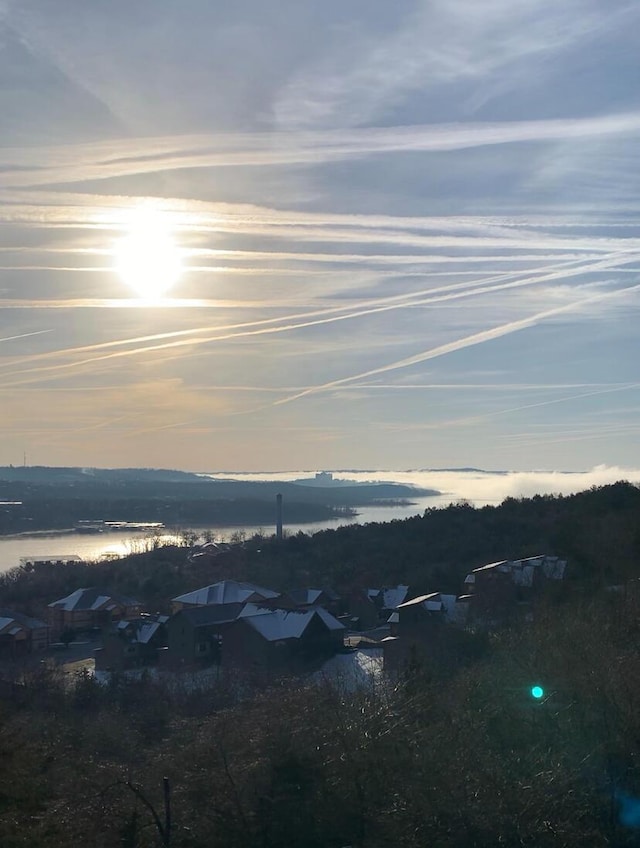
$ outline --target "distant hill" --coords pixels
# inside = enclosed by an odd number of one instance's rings
[[[324,520],[361,506],[379,503],[404,503],[414,498],[440,494],[434,491],[393,483],[348,484],[327,487],[286,482],[219,479],[193,473],[161,469],[137,469],[51,468],[43,466],[19,467],[0,467],[0,500],[22,503],[0,511],[0,534],[72,527],[80,521],[108,520],[145,522],[151,521],[183,526],[187,524],[208,525],[270,523],[275,520],[275,497],[280,493],[285,500],[288,521],[299,522]]]

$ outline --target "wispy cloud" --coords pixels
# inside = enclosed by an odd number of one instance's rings
[[[36,441],[52,462],[155,463],[172,456],[182,468],[214,464],[284,467],[311,461],[329,465],[416,465],[436,456],[448,464],[510,464],[633,465],[637,347],[637,276],[640,260],[637,139],[640,115],[633,88],[640,9],[632,0],[521,1],[423,0],[346,4],[340,0],[310,0],[277,17],[266,15],[259,0],[247,0],[240,16],[233,4],[144,0],[135,4],[0,2],[4,50],[0,52],[0,384],[4,425],[0,465]],[[113,268],[114,243],[126,233],[138,206],[153,207],[182,251],[184,272],[164,301],[151,305],[132,296]],[[597,417],[618,395],[631,400],[613,417]]]
[[[443,152],[498,145],[552,141],[633,134],[640,130],[640,112],[626,112],[595,117],[547,120],[408,126],[273,134],[235,134],[202,136],[197,139],[176,137],[172,139],[135,139],[122,142],[122,155],[115,156],[102,145],[86,145],[55,148],[4,149],[5,165],[0,164],[0,184],[7,188],[44,186],[56,183],[72,183],[178,170],[221,167],[261,167],[279,165],[311,164],[369,157],[375,155],[405,152]],[[139,155],[142,144],[153,152]]]

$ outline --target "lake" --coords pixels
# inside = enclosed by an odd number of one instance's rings
[[[443,507],[462,498],[477,507],[487,504],[498,504],[507,497],[530,497],[537,494],[569,494],[624,479],[634,483],[640,483],[640,470],[599,466],[588,471],[568,472],[544,471],[485,471],[474,469],[454,469],[399,471],[334,471],[334,478],[364,482],[394,482],[438,490],[442,493],[437,496],[416,498],[411,505],[368,507],[359,508],[357,516],[303,524],[286,524],[286,504],[284,504],[284,530],[291,535],[300,531],[310,534],[352,523],[388,522],[421,514],[429,507]],[[0,572],[16,567],[24,557],[59,558],[68,555],[77,555],[86,560],[97,560],[105,556],[122,556],[144,550],[149,543],[149,534],[128,530],[108,533],[23,536],[16,538],[0,538]],[[305,470],[285,473],[214,472],[209,475],[222,479],[269,480],[288,481],[313,476],[314,471]],[[252,526],[211,527],[217,539],[229,539],[234,532],[242,530],[249,536],[257,532],[274,533],[274,527]],[[174,532],[167,530],[158,536],[160,543],[175,543],[178,539]]]
[[[162,544],[172,544],[180,542],[179,531],[166,530],[152,536],[143,532],[109,532],[92,534],[70,533],[61,534],[51,533],[0,539],[0,573],[20,564],[21,558],[60,558],[75,555],[87,560],[96,560],[112,556],[121,556],[144,551],[155,538]],[[322,530],[336,528],[345,524],[389,521],[422,513],[427,506],[436,505],[433,498],[420,498],[411,506],[406,505],[395,507],[368,507],[360,510],[358,516],[300,524],[286,524],[286,503],[284,510],[284,532],[293,535],[299,531],[311,534]],[[275,528],[255,525],[214,527],[212,528],[194,528],[196,532],[210,529],[218,540],[229,540],[233,533],[241,531],[250,536],[258,532],[268,534],[275,532]]]

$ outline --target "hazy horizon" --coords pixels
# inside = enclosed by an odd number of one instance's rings
[[[101,4],[0,0],[0,346],[1,464],[29,464],[206,468],[372,468],[451,467],[583,469],[638,466],[638,306],[640,249],[638,51],[639,6],[631,0],[579,0],[476,3],[472,0],[401,0],[397,2],[284,1],[268,11],[256,0],[229,5],[215,0],[144,0]]]

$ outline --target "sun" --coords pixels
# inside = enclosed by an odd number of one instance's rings
[[[178,280],[182,272],[182,263],[181,252],[175,242],[170,224],[158,211],[146,208],[139,208],[131,215],[127,235],[117,241],[113,250],[115,268],[120,277],[133,291],[140,298],[146,301],[156,301],[162,299]]]

